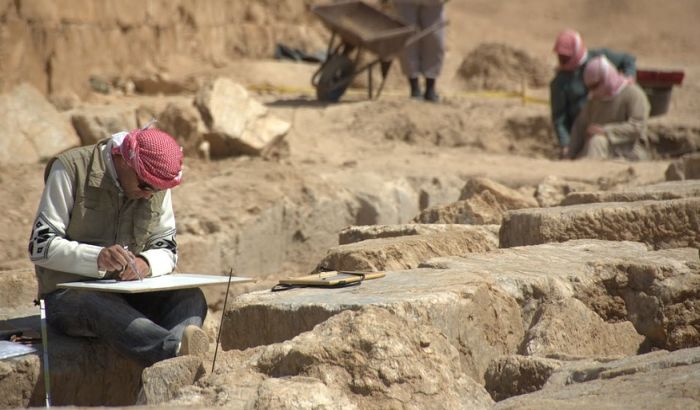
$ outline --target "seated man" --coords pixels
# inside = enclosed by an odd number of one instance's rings
[[[583,82],[583,71],[588,61],[597,56],[604,55],[620,71],[630,78],[634,78],[636,74],[635,58],[629,54],[613,52],[605,48],[587,50],[578,32],[571,30],[566,30],[558,35],[554,48],[557,54],[559,63],[557,73],[550,84],[551,119],[560,147],[560,156],[564,158],[568,157],[571,130],[580,110],[586,102],[587,90]]]
[[[649,116],[650,106],[646,95],[639,86],[630,79],[624,76],[602,55],[593,59],[587,64],[583,75],[585,84],[589,91],[588,100],[576,120],[572,133],[569,153],[571,158],[595,158],[599,159],[621,157],[633,160],[648,159],[648,143],[646,135],[646,124]]]
[[[39,297],[45,299],[48,324],[69,336],[98,337],[120,352],[146,366],[177,355],[206,353],[209,339],[200,328],[208,310],[203,293],[199,288],[146,293],[125,294],[62,289],[56,287],[58,283],[106,278],[132,280],[171,273],[177,263],[175,224],[170,188],[180,184],[183,155],[181,149],[172,137],[158,129],[141,129],[117,134],[95,145],[76,148],[60,154],[49,161],[45,170],[45,186],[33,226],[29,247],[30,258],[35,265],[39,288]]]

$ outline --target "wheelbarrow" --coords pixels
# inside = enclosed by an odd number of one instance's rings
[[[406,47],[428,34],[445,26],[447,22],[439,22],[423,30],[419,31],[415,26],[409,25],[373,6],[361,1],[352,0],[314,6],[312,10],[332,33],[327,50],[327,57],[312,77],[311,81],[316,90],[317,100],[327,102],[336,102],[342,97],[350,83],[364,71],[368,71],[368,99],[379,98],[394,57]],[[375,95],[372,74],[373,68],[379,64],[382,78]],[[362,57],[366,50],[375,55],[369,62],[363,62]]]

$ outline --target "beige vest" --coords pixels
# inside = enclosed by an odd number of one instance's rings
[[[149,199],[130,200],[124,196],[120,196],[118,188],[109,174],[99,149],[106,144],[107,139],[95,145],[73,149],[59,155],[48,162],[45,169],[45,181],[55,160],[59,160],[67,170],[73,182],[74,202],[66,232],[65,239],[98,246],[109,246],[115,244],[128,245],[130,250],[136,254],[143,250],[150,233],[160,217],[165,191],[157,192]],[[90,280],[94,278],[35,266],[40,296],[55,291],[57,283]]]

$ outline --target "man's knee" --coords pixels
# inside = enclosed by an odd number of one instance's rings
[[[179,301],[181,303],[185,303],[193,310],[199,313],[203,317],[206,315],[208,308],[204,294],[200,288],[189,288],[187,289],[181,289],[174,292],[177,292],[174,299]]]
[[[605,159],[610,157],[610,149],[609,142],[606,136],[602,135],[594,135],[587,141],[585,150],[583,157],[590,158],[601,159]]]

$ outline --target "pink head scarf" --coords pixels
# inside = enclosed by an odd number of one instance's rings
[[[584,82],[589,89],[589,93],[595,98],[608,98],[616,95],[631,81],[616,69],[605,56],[599,56],[590,60],[586,65],[583,76]]]
[[[582,39],[579,33],[573,30],[565,30],[559,34],[556,40],[555,45],[553,50],[558,54],[564,55],[570,57],[568,61],[564,64],[559,66],[559,70],[566,71],[573,71],[583,63],[587,56],[587,49],[583,43]]]
[[[134,169],[140,180],[159,190],[168,189],[176,186],[181,183],[183,156],[182,149],[170,135],[158,129],[136,129],[126,135],[118,151],[133,170]]]

